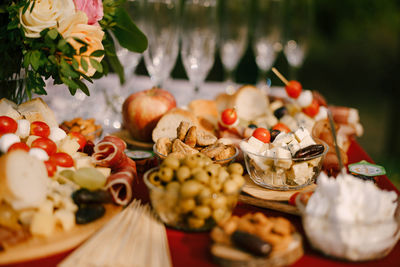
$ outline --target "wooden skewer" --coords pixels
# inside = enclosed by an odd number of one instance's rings
[[[285,85],[288,85],[289,81],[274,67],[273,66],[272,70]]]

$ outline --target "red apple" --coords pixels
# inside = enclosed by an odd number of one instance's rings
[[[123,122],[124,127],[126,128],[134,139],[142,141],[152,141],[152,132],[160,118],[168,111],[176,106],[176,100],[172,94],[165,90],[157,88],[141,91],[130,95],[125,101],[122,108]]]

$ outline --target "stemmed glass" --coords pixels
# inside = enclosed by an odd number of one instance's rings
[[[255,52],[256,61],[259,71],[258,80],[258,84],[262,87],[266,86],[266,75],[273,65],[276,59],[278,52],[280,52],[282,48],[281,42],[282,28],[282,0],[256,0],[255,17],[255,22],[253,46],[254,54]]]
[[[195,90],[197,92],[204,81],[214,62],[216,44],[217,42],[217,14],[216,0],[186,0],[183,10],[181,32],[181,54],[184,67],[189,79]]]
[[[242,57],[247,45],[248,27],[249,5],[250,1],[246,0],[227,0],[225,1],[221,1],[219,22],[220,28],[220,40],[219,38],[220,54],[221,59],[225,72],[225,79],[227,83],[227,91],[231,91],[234,90],[233,83],[234,85],[234,73],[240,60]]]
[[[179,50],[179,12],[180,0],[142,0],[144,3],[144,8],[141,21],[139,24],[146,35],[148,39],[148,47],[144,54],[144,61],[147,69],[153,82],[153,86],[161,87],[166,79],[169,77],[173,67],[174,67]]]
[[[297,70],[301,67],[308,49],[309,41],[311,33],[312,21],[312,5],[311,0],[286,0],[285,10],[284,39],[284,52],[290,67],[290,71],[289,75],[291,79],[296,79]]]

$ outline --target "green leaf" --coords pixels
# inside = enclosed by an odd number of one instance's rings
[[[60,64],[61,66],[61,71],[64,76],[74,78],[79,78],[80,76],[80,74],[74,70],[73,69],[70,64],[69,64],[64,60],[62,59]]]
[[[92,66],[93,67],[99,72],[103,72],[103,66],[96,60],[92,58],[90,58],[90,62]]]
[[[58,35],[58,31],[55,29],[50,29],[52,30],[48,31],[47,35],[53,40],[54,40],[56,39]]]
[[[75,92],[72,94],[76,94],[75,93],[77,88],[78,90],[79,86],[75,81],[62,76],[61,78],[62,82],[70,88],[75,90]]]
[[[119,43],[122,47],[126,48],[131,51],[141,53],[145,51],[147,47],[148,43],[146,36],[141,32],[133,22],[126,10],[119,6],[115,13],[115,22],[118,24],[113,28],[113,32]]]
[[[90,54],[90,57],[100,57],[104,55],[105,53],[105,51],[103,50],[97,50],[93,52]]]
[[[32,51],[30,58],[30,63],[34,70],[38,70],[38,69],[40,65],[40,61],[41,53],[37,50],[33,50],[35,51]]]
[[[81,57],[80,63],[81,62],[82,69],[86,72],[88,71],[88,63],[85,57]]]
[[[79,65],[78,61],[74,58],[72,58],[72,65],[71,63],[72,67],[76,70],[79,70]]]
[[[82,80],[77,79],[77,80],[74,81],[79,85],[79,87],[82,91],[83,92],[88,96],[90,96],[90,92],[86,84],[81,81]]]
[[[79,54],[83,54],[87,51],[88,47],[86,46],[82,46],[79,50]]]
[[[110,65],[113,71],[118,74],[120,80],[120,84],[124,84],[125,82],[124,68],[121,64],[119,59],[116,54],[114,42],[112,41],[112,37],[109,31],[105,31],[106,37],[107,38],[103,41],[106,52],[106,59],[107,61]]]

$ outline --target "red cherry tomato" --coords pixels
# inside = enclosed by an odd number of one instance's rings
[[[35,147],[40,148],[46,151],[49,156],[50,156],[57,152],[57,145],[51,140],[47,138],[43,137],[40,137],[38,138],[32,142],[31,147],[33,148]]]
[[[301,93],[302,89],[302,86],[298,81],[292,80],[293,81],[289,81],[289,82],[285,87],[287,94],[292,98],[298,98]]]
[[[15,150],[24,150],[28,152],[29,152],[30,148],[26,143],[20,142],[16,142],[18,143],[15,143],[9,147],[8,152]]]
[[[18,124],[13,118],[7,116],[0,116],[0,134],[13,133],[17,132]]]
[[[35,121],[31,123],[30,128],[30,135],[45,137],[47,138],[50,134],[50,128],[45,122],[39,121]]]
[[[68,154],[63,152],[59,152],[52,155],[51,155],[49,160],[53,162],[55,165],[63,167],[70,167],[74,166],[74,161],[72,157]]]
[[[79,149],[82,150],[86,144],[87,140],[86,141],[85,135],[84,137],[81,133],[77,132],[69,132],[68,135],[73,138],[79,143],[80,147]]]
[[[300,196],[300,200],[302,203],[306,205],[307,204],[309,199],[313,193],[313,191],[307,191],[309,192],[302,193]]]
[[[46,165],[47,172],[49,177],[53,177],[53,176],[57,169],[57,167],[55,163],[49,160],[45,161],[44,160],[45,167]]]
[[[299,194],[299,192],[295,192],[297,193],[292,194],[289,200],[289,204],[295,206],[296,206],[296,199]]]
[[[312,103],[307,107],[302,110],[305,114],[311,117],[313,117],[317,115],[319,111],[319,106],[320,108],[318,101],[315,99],[313,99]]]
[[[270,141],[270,134],[269,130],[268,130],[264,128],[258,128],[253,132],[252,136],[265,143],[269,143]]]
[[[237,119],[237,113],[235,109],[233,108],[228,108],[223,111],[221,115],[221,121],[226,125],[231,125],[235,123]]]
[[[272,127],[272,130],[280,130],[278,131],[283,132],[287,133],[291,132],[290,128],[286,125],[282,123],[277,123],[276,125]]]

